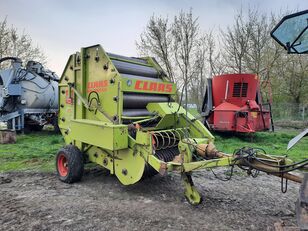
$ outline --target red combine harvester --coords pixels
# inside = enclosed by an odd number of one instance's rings
[[[208,79],[208,83],[202,107],[202,114],[205,118],[204,123],[210,129],[216,131],[227,132],[250,133],[261,131],[269,130],[271,126],[274,131],[271,110],[271,105],[268,101],[266,104],[262,104],[262,98],[260,90],[260,82],[258,76],[254,74],[227,74],[225,75],[216,76],[211,79]]]

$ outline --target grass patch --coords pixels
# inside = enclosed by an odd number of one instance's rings
[[[64,145],[64,141],[62,135],[49,131],[43,131],[26,135],[18,135],[16,144],[10,144],[0,145],[0,172],[22,170],[55,171],[55,156],[58,150]],[[239,136],[235,137],[230,135],[214,134],[216,138],[215,143],[219,150],[229,153],[233,153],[234,150],[245,146],[263,148],[268,154],[281,155],[288,155],[292,160],[296,161],[308,158],[308,137],[304,138],[295,146],[291,150],[287,152],[286,149],[288,142],[299,132],[293,131],[289,132],[277,132],[273,133],[267,132],[256,133],[252,139],[248,136]]]
[[[43,131],[30,134],[17,136],[17,142],[14,144],[1,144],[0,153],[0,172],[18,170],[34,170],[49,171],[54,169],[55,161],[54,162],[55,155],[61,146],[62,147],[64,145],[64,141],[61,135],[50,131]]]
[[[215,143],[218,149],[228,153],[233,153],[235,149],[238,149],[245,146],[248,147],[263,148],[268,154],[277,155],[287,155],[291,159],[295,161],[299,161],[308,158],[308,137],[304,138],[290,150],[287,152],[287,145],[290,140],[300,132],[296,131],[289,131],[287,132],[260,132],[253,135],[252,137],[247,135],[241,135],[236,137],[226,134],[215,134]]]

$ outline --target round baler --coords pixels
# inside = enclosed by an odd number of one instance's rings
[[[193,183],[191,175],[195,171],[203,169],[211,169],[217,167],[237,165],[251,174],[253,169],[300,182],[301,178],[287,173],[295,167],[302,167],[283,157],[274,157],[264,154],[261,150],[245,148],[240,149],[232,155],[218,151],[213,144],[214,137],[201,122],[195,118],[175,101],[176,93],[176,85],[168,80],[166,75],[153,57],[140,58],[126,57],[105,52],[99,44],[88,47],[82,48],[81,51],[71,55],[67,63],[59,83],[59,127],[67,145],[58,152],[56,162],[59,178],[66,183],[72,183],[81,179],[83,172],[84,162],[94,162],[107,169],[119,179],[121,183],[125,185],[134,184],[144,177],[151,176],[158,173],[164,175],[171,171],[180,173],[184,182],[185,190],[185,196],[192,205],[201,203],[201,197]]]

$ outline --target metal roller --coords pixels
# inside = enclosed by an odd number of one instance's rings
[[[154,155],[160,160],[165,161],[163,162],[168,162],[172,161],[175,157],[176,156],[180,154],[178,147],[174,147],[170,148],[161,150],[156,150]],[[146,178],[151,177],[157,174],[158,174],[158,172],[148,164],[146,164],[145,167],[143,175],[143,178]]]
[[[178,144],[179,142],[183,137],[182,133],[184,134],[185,130],[188,130],[185,128],[180,128],[182,129],[171,130],[161,131],[157,131],[151,132],[152,138],[152,144],[155,151],[154,157],[155,156],[160,160],[167,162],[173,161],[175,157],[180,154],[180,152],[178,148]],[[153,176],[157,174],[158,172],[148,164],[146,164],[144,169],[143,178],[145,178]]]
[[[156,95],[151,94],[147,94],[129,93],[124,93],[123,96],[123,108],[126,109],[145,109],[148,103],[153,102],[167,102],[169,101],[169,97],[165,95],[160,95],[156,94]]]
[[[118,71],[122,74],[127,74],[143,76],[147,77],[158,78],[158,73],[154,68],[146,66],[130,63],[116,60],[112,60],[113,63]]]
[[[116,54],[111,53],[107,53],[107,54],[111,59],[115,58],[116,59],[120,59],[130,61],[137,62],[145,64],[147,64],[147,61],[139,58],[132,57],[128,57]]]
[[[156,150],[155,152],[155,156],[159,158],[161,160],[166,161],[164,162],[169,162],[173,160],[175,156],[179,155],[180,152],[179,151],[178,147],[172,147],[174,148],[170,148],[162,150]]]
[[[124,109],[123,112],[122,116],[131,117],[145,116],[149,116],[154,115],[145,109]]]
[[[185,133],[189,132],[187,128],[180,128],[182,129],[178,129],[163,131],[155,131],[151,132],[152,138],[153,148],[157,151],[164,149],[166,149],[173,148],[178,146],[179,141],[185,137]]]

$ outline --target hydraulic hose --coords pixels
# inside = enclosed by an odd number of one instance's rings
[[[21,61],[19,58],[15,57],[5,57],[0,59],[0,63],[1,63],[8,60]]]

